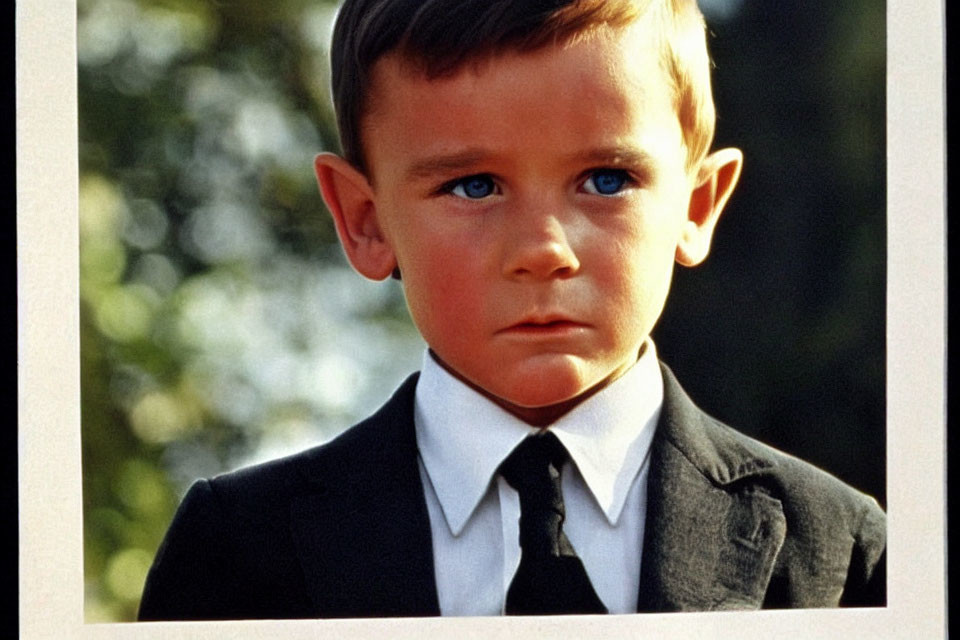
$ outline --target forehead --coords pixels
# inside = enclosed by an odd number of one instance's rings
[[[662,64],[657,34],[641,21],[624,28],[602,28],[560,45],[553,45],[528,52],[509,52],[480,59],[450,75],[431,79],[394,54],[386,56],[374,65],[368,109],[362,121],[364,147],[373,173],[383,148],[442,153],[480,146],[486,149],[509,149],[530,145],[554,152],[568,149],[572,154],[580,143],[598,146],[618,144],[623,137],[675,133],[679,145],[679,126],[674,110],[674,91]]]

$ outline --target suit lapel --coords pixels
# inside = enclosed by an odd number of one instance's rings
[[[652,450],[638,612],[760,608],[785,534],[785,521],[780,502],[767,494],[757,480],[775,463],[760,451],[752,451],[731,437],[728,430],[698,409],[680,387],[670,370],[663,366],[664,404]]]
[[[291,503],[291,523],[308,587],[322,617],[420,616],[439,615],[429,520],[419,473],[413,423],[413,402],[416,376],[410,377],[379,412],[322,449],[323,464],[313,465],[309,482],[313,490]]]

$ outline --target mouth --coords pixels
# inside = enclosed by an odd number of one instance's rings
[[[544,318],[533,318],[525,319],[504,329],[501,333],[527,335],[559,336],[587,329],[587,324],[564,317],[548,317]]]

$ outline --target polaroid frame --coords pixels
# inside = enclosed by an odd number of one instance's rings
[[[78,186],[76,11],[74,0],[54,0],[44,3],[19,2],[16,7],[17,221],[19,555],[20,637],[81,638],[262,638],[275,637],[418,638],[424,635],[455,636],[462,640],[551,634],[555,637],[606,637],[640,633],[661,637],[892,637],[896,636],[937,637],[946,635],[945,510],[946,405],[944,4],[887,0],[887,90],[888,262],[887,285],[887,408],[889,563],[888,606],[881,609],[811,610],[661,614],[598,617],[248,621],[85,624],[83,614],[83,565],[79,389],[79,327],[77,206]]]

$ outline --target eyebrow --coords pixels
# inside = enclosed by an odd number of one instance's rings
[[[458,172],[476,165],[489,157],[489,153],[479,149],[468,149],[454,153],[431,156],[415,161],[404,172],[408,179],[428,178],[438,174]]]
[[[610,146],[591,149],[583,153],[574,154],[573,158],[593,164],[647,168],[654,164],[653,157],[648,153],[632,147],[620,146]]]
[[[458,152],[429,156],[413,162],[404,172],[407,179],[423,179],[432,177],[438,174],[455,173],[466,170],[479,164],[492,156],[489,152],[478,148],[469,148]],[[570,154],[570,159],[588,164],[635,167],[645,169],[654,164],[652,156],[646,152],[630,147],[616,146],[600,147]]]

